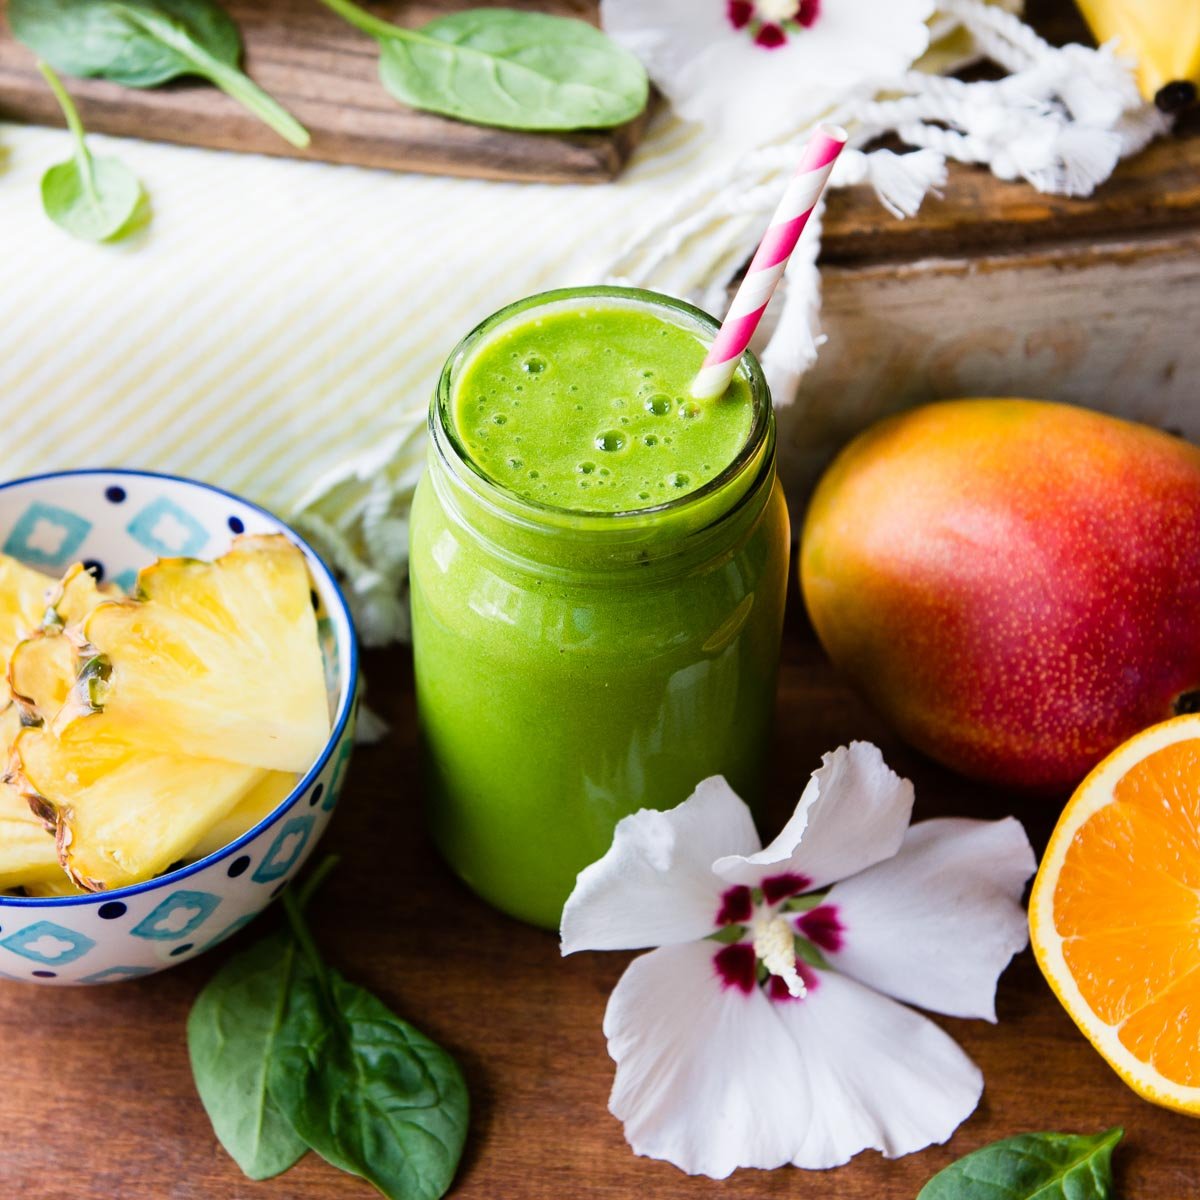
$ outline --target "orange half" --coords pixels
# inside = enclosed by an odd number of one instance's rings
[[[1153,727],[1129,740],[1092,771],[1068,802],[1052,836],[1033,887],[1029,914],[1033,949],[1044,975],[1071,1017],[1125,1082],[1148,1101],[1186,1113],[1200,1116],[1200,715],[1187,715]]]

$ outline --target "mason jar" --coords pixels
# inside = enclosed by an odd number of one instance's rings
[[[453,398],[465,362],[511,323],[551,305],[623,305],[694,332],[706,344],[718,329],[712,317],[678,300],[639,290],[595,287],[556,291],[525,299],[494,314],[464,338],[444,366],[430,407],[428,465],[413,502],[410,528],[412,632],[428,826],[448,864],[486,901],[522,920],[554,928],[579,871],[608,851],[617,821],[642,807],[668,809],[685,799],[701,779],[720,773],[752,807],[760,801],[766,769],[789,563],[790,521],[776,473],[776,431],[768,387],[752,354],[737,364],[752,401],[749,435],[729,465],[697,491],[628,511],[597,512],[540,503],[489,475],[472,456],[455,425]]]

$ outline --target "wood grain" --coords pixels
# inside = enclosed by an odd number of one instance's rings
[[[600,1028],[606,999],[629,956],[588,953],[561,960],[554,936],[521,926],[491,911],[464,889],[437,859],[422,831],[408,660],[398,651],[367,657],[372,702],[392,722],[392,736],[375,747],[360,748],[324,848],[344,858],[311,910],[317,936],[333,962],[454,1051],[464,1065],[475,1107],[468,1149],[452,1195],[459,1200],[599,1200],[812,1197],[816,1200],[910,1200],[930,1176],[956,1157],[997,1137],[1044,1128],[1090,1132],[1120,1123],[1128,1133],[1116,1156],[1123,1200],[1193,1200],[1200,1195],[1200,1140],[1195,1122],[1140,1101],[1104,1064],[1060,1008],[1025,951],[1000,982],[998,1025],[950,1020],[941,1022],[981,1066],[987,1082],[983,1103],[950,1143],[892,1163],[872,1152],[829,1174],[740,1172],[723,1183],[687,1177],[668,1165],[633,1157],[605,1106],[612,1073]],[[0,1091],[0,1183],[22,1200],[303,1200],[368,1199],[370,1188],[311,1157],[274,1182],[246,1182],[216,1144],[191,1084],[184,1039],[185,1016],[197,990],[231,950],[223,948],[153,979],[90,989],[52,991],[19,984],[0,984],[0,1039],[4,1084]],[[1040,850],[1055,817],[1055,802],[1006,796],[956,779],[904,748],[838,680],[800,621],[798,596],[793,596],[778,704],[772,820],[781,822],[823,751],[856,736],[878,741],[892,765],[916,781],[919,817],[957,813],[993,818],[1018,812]],[[273,924],[268,915],[232,944],[245,945]]]
[[[795,404],[778,410],[780,465],[797,524],[808,492],[830,457],[851,437],[886,414],[929,400],[967,396],[1024,396],[1077,403],[1180,432],[1200,443],[1200,408],[1195,391],[1200,372],[1200,340],[1193,336],[1200,297],[1200,212],[1193,224],[1170,231],[1113,240],[1034,243],[1011,250],[897,261],[829,265],[822,271],[822,326],[828,339],[816,364],[803,380]]]
[[[822,263],[837,266],[895,262],[939,256],[957,257],[1000,251],[1018,251],[1053,242],[1079,245],[1108,238],[1126,238],[1200,226],[1200,112],[1182,118],[1173,134],[1152,144],[1143,153],[1120,164],[1113,176],[1089,198],[1043,195],[1023,181],[1006,183],[980,168],[952,164],[942,196],[929,195],[917,216],[908,220],[892,219],[865,186],[832,192],[822,239]]]
[[[603,182],[617,175],[640,139],[646,116],[612,131],[553,134],[525,133],[476,126],[409,109],[395,101],[378,82],[376,44],[314,0],[234,0],[226,6],[243,31],[246,71],[309,129],[313,140],[308,150],[297,150],[215,88],[189,80],[142,91],[93,80],[71,81],[71,90],[88,130],[215,148],[429,173],[554,182]],[[0,116],[61,126],[62,116],[35,67],[33,55],[6,33],[0,37]],[[452,0],[375,6],[376,13],[413,27],[469,5]],[[505,0],[504,5],[596,21],[597,0]]]

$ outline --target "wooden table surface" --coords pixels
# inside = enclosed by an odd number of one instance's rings
[[[871,1151],[832,1173],[742,1171],[723,1183],[687,1177],[669,1165],[634,1157],[605,1106],[613,1071],[600,1029],[605,1003],[629,956],[595,953],[560,959],[556,938],[493,913],[459,884],[437,858],[421,828],[412,695],[407,655],[400,650],[366,656],[371,702],[392,724],[387,740],[359,750],[323,850],[343,857],[310,911],[315,932],[330,961],[456,1053],[466,1073],[474,1108],[468,1147],[452,1195],[460,1200],[605,1200],[804,1197],[814,1200],[910,1200],[931,1175],[958,1156],[998,1137],[1045,1128],[1089,1133],[1120,1123],[1127,1135],[1116,1156],[1121,1200],[1186,1200],[1200,1196],[1200,1125],[1137,1099],[1090,1047],[1045,986],[1028,950],[1016,959],[999,984],[999,1023],[941,1021],[982,1068],[987,1084],[980,1108],[947,1145],[890,1163]],[[231,949],[259,937],[276,919],[270,913],[227,946],[155,978],[77,991],[0,983],[0,1177],[6,1195],[29,1200],[205,1200],[330,1200],[371,1196],[370,1187],[311,1156],[285,1175],[263,1184],[246,1181],[216,1143],[191,1083],[184,1034],[187,1011],[198,990]],[[998,794],[955,778],[905,748],[836,677],[808,632],[793,594],[779,695],[772,797],[774,832],[824,751],[855,737],[876,740],[893,766],[916,782],[918,818],[953,813],[992,818],[1016,812],[1041,850],[1055,816],[1055,803]]]

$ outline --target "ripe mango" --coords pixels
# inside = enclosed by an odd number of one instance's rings
[[[1103,757],[1138,730],[1200,704],[1200,449],[1166,433],[1073,406],[1015,399],[939,402],[884,420],[860,435],[837,457],[818,485],[803,527],[800,562],[801,586],[816,633],[833,661],[911,744],[960,773],[992,782],[1048,790],[1070,789]]]

